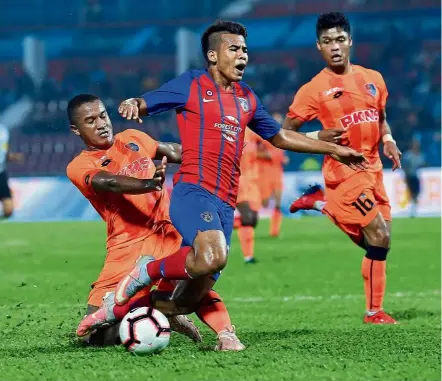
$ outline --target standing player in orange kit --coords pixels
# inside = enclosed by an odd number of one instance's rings
[[[271,218],[270,229],[270,235],[274,237],[279,237],[282,220],[281,203],[283,188],[284,173],[283,166],[289,163],[289,159],[285,152],[275,147],[265,140],[261,139],[258,150],[258,156],[259,170],[261,175],[259,180],[259,184],[262,204],[266,208],[271,198],[273,198],[275,202]],[[273,118],[282,124],[283,120],[283,116],[278,113],[273,113]]]
[[[169,319],[174,330],[184,333],[196,340],[201,340],[197,329],[189,320],[182,316],[172,317],[177,314],[173,298],[164,300],[155,300],[155,295],[160,296],[158,291],[150,293],[150,287],[144,290],[124,306],[115,306],[113,292],[118,282],[130,272],[140,255],[150,254],[157,259],[161,259],[179,250],[182,238],[172,224],[169,215],[169,196],[163,185],[165,177],[166,158],[173,163],[181,163],[181,146],[177,144],[157,142],[146,134],[136,130],[126,130],[114,136],[111,122],[104,106],[100,99],[92,95],[84,94],[74,97],[68,104],[68,114],[72,131],[84,141],[86,148],[67,166],[67,175],[73,183],[89,201],[107,224],[107,254],[103,268],[89,295],[87,316],[81,322],[77,330],[78,335],[84,337],[97,328],[105,320],[108,326],[122,319],[130,309],[145,305],[151,305],[169,314]],[[195,311],[200,318],[204,322],[218,334],[217,350],[241,350],[245,348],[234,335],[227,311],[218,294],[211,289],[208,294],[195,301]],[[117,336],[117,330],[103,328],[88,341],[97,344],[114,344]],[[164,282],[154,285],[163,291],[173,291],[174,287],[170,282],[165,290]],[[159,167],[155,167],[153,159],[164,159]],[[156,302],[161,304],[163,309],[158,306]]]
[[[325,182],[325,198],[321,189],[317,186],[308,191],[291,205],[291,213],[303,209],[319,209],[326,215],[357,244],[366,251],[362,264],[362,273],[366,298],[366,313],[363,322],[374,324],[396,324],[395,320],[382,310],[386,284],[386,258],[390,249],[391,209],[383,182],[383,169],[378,150],[378,145],[381,140],[384,145],[384,154],[393,161],[393,171],[401,166],[400,159],[401,153],[397,147],[386,119],[385,110],[388,92],[381,73],[360,66],[351,64],[349,58],[352,44],[350,23],[342,13],[328,13],[319,16],[316,27],[317,46],[328,66],[299,90],[289,110],[283,128],[297,131],[304,122],[319,119],[325,130],[307,133],[308,137],[342,144],[363,152],[369,163],[369,168],[365,171],[353,171],[328,157],[324,158],[323,171]]]
[[[258,155],[258,143],[262,139],[247,127],[245,134],[243,153],[240,163],[241,175],[239,181],[239,186],[238,190],[237,203],[236,207],[240,214],[239,219],[235,220],[235,228],[237,228],[240,243],[245,263],[249,264],[257,262],[254,255],[255,231],[258,221],[258,213],[261,207],[261,198],[259,188],[259,180],[260,176],[259,172]]]

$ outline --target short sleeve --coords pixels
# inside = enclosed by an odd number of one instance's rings
[[[293,119],[298,119],[304,122],[310,121],[318,117],[318,103],[315,99],[309,90],[309,86],[303,85],[295,95],[292,103],[289,108],[287,115],[288,118]]]
[[[253,117],[251,121],[248,125],[251,130],[264,139],[269,139],[276,135],[281,130],[281,125],[274,119],[271,116],[264,107],[258,97],[252,91],[252,95],[255,97],[256,103],[256,110]]]
[[[129,129],[124,132],[125,133],[129,134],[130,137],[137,141],[147,152],[149,157],[153,159],[156,155],[158,148],[159,144],[158,141],[157,141],[147,134],[141,131],[133,129]]]
[[[68,165],[67,170],[67,175],[70,180],[81,192],[86,198],[89,198],[95,194],[95,192],[92,186],[92,179],[98,172],[102,171],[96,167],[92,161],[78,157]]]
[[[188,100],[192,81],[193,81],[193,76],[189,70],[178,77],[164,84],[160,88],[144,94],[142,96],[147,105],[148,115],[153,115],[181,107],[185,106]]]
[[[388,96],[388,92],[387,87],[382,75],[379,72],[378,74],[379,78],[378,81],[378,85],[380,94],[379,101],[379,110],[385,109],[387,101]]]

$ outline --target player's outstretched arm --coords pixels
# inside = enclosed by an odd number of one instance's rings
[[[339,146],[335,144],[319,140],[315,140],[297,132],[284,129],[280,129],[278,133],[269,140],[275,147],[286,150],[303,153],[326,154],[343,163],[353,168],[357,167],[361,169],[366,169],[366,160],[362,154],[348,147]]]
[[[341,141],[342,135],[346,130],[343,128],[336,128],[332,129],[322,130],[310,132],[303,134],[310,138],[320,140],[337,144]],[[304,122],[297,118],[293,118],[286,117],[281,128],[294,131],[299,131]]]
[[[382,140],[384,144],[384,155],[389,158],[393,162],[393,166],[392,171],[396,170],[397,168],[401,168],[401,162],[402,152],[398,148],[394,139],[393,140],[391,129],[387,121],[386,116],[386,112],[384,108],[380,113],[380,129]]]
[[[154,160],[159,160],[163,158],[164,157],[166,157],[168,162],[178,164],[180,164],[182,159],[182,146],[179,144],[175,143],[159,142],[156,155]]]
[[[107,192],[123,194],[142,194],[162,190],[163,185],[165,178],[167,159],[163,158],[161,164],[157,167],[153,179],[140,179],[122,175],[118,175],[103,171],[98,172],[93,178],[91,183],[95,192]]]

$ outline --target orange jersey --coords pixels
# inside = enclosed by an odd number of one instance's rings
[[[259,169],[257,155],[258,143],[259,137],[251,130],[247,127],[245,134],[245,136],[243,152],[240,163],[241,175],[242,178],[253,181],[257,181],[259,178]]]
[[[106,192],[96,193],[92,186],[92,179],[99,171],[105,171],[115,174],[129,176],[144,179],[152,178],[155,172],[154,158],[159,144],[150,137],[140,131],[130,129],[115,135],[114,144],[107,150],[83,151],[67,166],[67,175],[72,182],[90,202],[107,224],[107,249],[121,247],[131,244],[143,239],[162,227],[165,222],[170,222],[169,213],[169,197],[166,190],[138,195],[121,194]]]
[[[347,130],[342,136],[342,143],[364,154],[369,162],[369,171],[378,173],[383,167],[379,156],[378,147],[380,136],[379,113],[385,108],[388,92],[382,76],[379,72],[356,65],[352,65],[352,71],[345,75],[338,75],[325,68],[308,83],[303,86],[296,95],[287,115],[291,119],[297,118],[303,121],[310,121],[317,118],[321,122],[324,129],[343,128]],[[353,170],[326,155],[323,166],[323,172],[326,183],[331,184],[339,183],[355,174]]]
[[[270,164],[274,167],[276,167],[282,169],[284,164],[285,158],[285,151],[278,148],[274,146],[269,142],[268,141],[261,138],[259,138],[259,145],[260,143],[265,150],[266,150],[270,157],[270,160],[266,159],[259,159],[260,164],[264,162],[265,163]]]

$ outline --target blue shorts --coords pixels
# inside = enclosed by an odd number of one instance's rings
[[[171,197],[170,210],[170,216],[173,224],[183,238],[182,246],[192,246],[198,231],[218,230],[223,231],[228,247],[230,247],[234,218],[234,208],[211,193],[200,186],[195,184],[179,182],[174,186]]]

